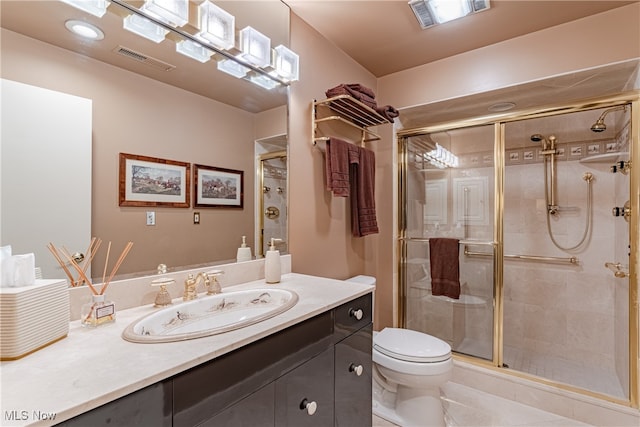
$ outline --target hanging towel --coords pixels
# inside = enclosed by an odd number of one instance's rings
[[[444,295],[458,300],[460,296],[459,266],[459,240],[448,238],[429,238],[429,247],[431,278],[432,295]]]
[[[337,138],[331,138],[326,142],[325,159],[325,165],[326,185],[328,190],[332,191],[334,196],[343,197],[349,196],[350,192],[350,164],[359,161],[359,147]]]
[[[361,237],[379,232],[377,224],[375,204],[375,156],[374,152],[361,146],[359,149],[359,162],[351,164],[350,168],[351,184],[351,203],[352,235],[355,237]]]

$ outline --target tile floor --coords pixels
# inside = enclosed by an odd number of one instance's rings
[[[447,427],[543,427],[587,427],[591,425],[553,414],[525,405],[452,382],[449,382],[442,387],[442,395]],[[373,427],[392,427],[396,425],[374,415],[373,420]]]

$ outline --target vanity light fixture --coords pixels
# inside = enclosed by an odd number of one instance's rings
[[[106,0],[60,0],[62,2],[88,13],[100,18],[105,14],[110,2]]]
[[[263,75],[259,74],[254,74],[256,75],[250,75],[248,79],[250,81],[255,84],[264,88],[270,90],[276,87],[278,84],[277,82]]]
[[[146,0],[140,10],[147,13],[152,16],[173,27],[179,27],[183,26],[188,22],[189,10],[189,0]]]
[[[246,76],[250,69],[233,60],[229,59],[224,59],[217,62],[217,69],[238,78],[242,78]]]
[[[176,51],[182,54],[198,61],[202,63],[205,63],[210,60],[210,58],[214,53],[200,44],[189,40],[183,40],[176,43]]]
[[[275,69],[272,73],[288,81],[297,81],[299,78],[299,56],[289,49],[282,45],[279,45],[273,49],[273,58],[272,65]]]
[[[89,23],[83,21],[77,20],[68,20],[65,22],[65,26],[67,29],[75,34],[87,39],[94,40],[100,40],[104,39],[104,33],[97,27]]]
[[[214,54],[218,69],[233,76],[247,80],[266,89],[272,89],[280,85],[286,86],[299,78],[299,56],[281,44],[272,51],[270,38],[249,26],[239,32],[239,47],[235,46],[235,18],[209,1],[205,0],[198,6],[200,31],[195,34],[178,28],[188,22],[189,8],[189,0],[146,0],[141,8],[131,5],[128,0],[110,0],[110,3],[128,11],[130,15],[125,20],[124,26],[128,30],[158,43],[164,39],[165,35],[171,33],[171,39],[178,40],[176,50],[201,62],[207,62]],[[159,17],[164,11],[183,14],[181,20],[172,16],[168,19]],[[220,38],[224,42],[218,43],[213,36]],[[209,16],[209,20],[205,19],[205,15]],[[211,14],[216,17],[211,20]]]
[[[423,29],[459,18],[490,8],[490,0],[410,0],[409,4],[421,26]]]
[[[459,161],[458,157],[443,147],[439,144],[436,144],[436,148],[427,153],[424,154],[425,159],[430,161],[431,164],[439,168],[454,167],[459,167]]]
[[[270,39],[252,27],[248,26],[240,31],[239,37],[241,54],[240,55],[241,58],[249,63],[258,67],[264,67],[270,65],[271,61],[271,56]]]
[[[201,31],[197,35],[198,38],[208,41],[216,47],[220,49],[227,50],[235,46],[235,17],[216,5],[207,0],[198,7],[199,17],[199,27]]]
[[[123,28],[138,35],[154,42],[159,43],[164,40],[168,30],[165,29],[146,18],[142,16],[134,14],[132,14],[123,19]]]

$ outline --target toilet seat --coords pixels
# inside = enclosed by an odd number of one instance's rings
[[[416,331],[398,328],[385,328],[374,336],[373,341],[375,350],[391,358],[407,362],[426,363],[434,363],[446,361],[451,358],[451,346],[438,338]]]

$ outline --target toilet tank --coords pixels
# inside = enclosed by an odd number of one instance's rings
[[[350,278],[345,281],[358,283],[362,284],[376,286],[376,278],[371,276],[362,275],[358,275]]]

